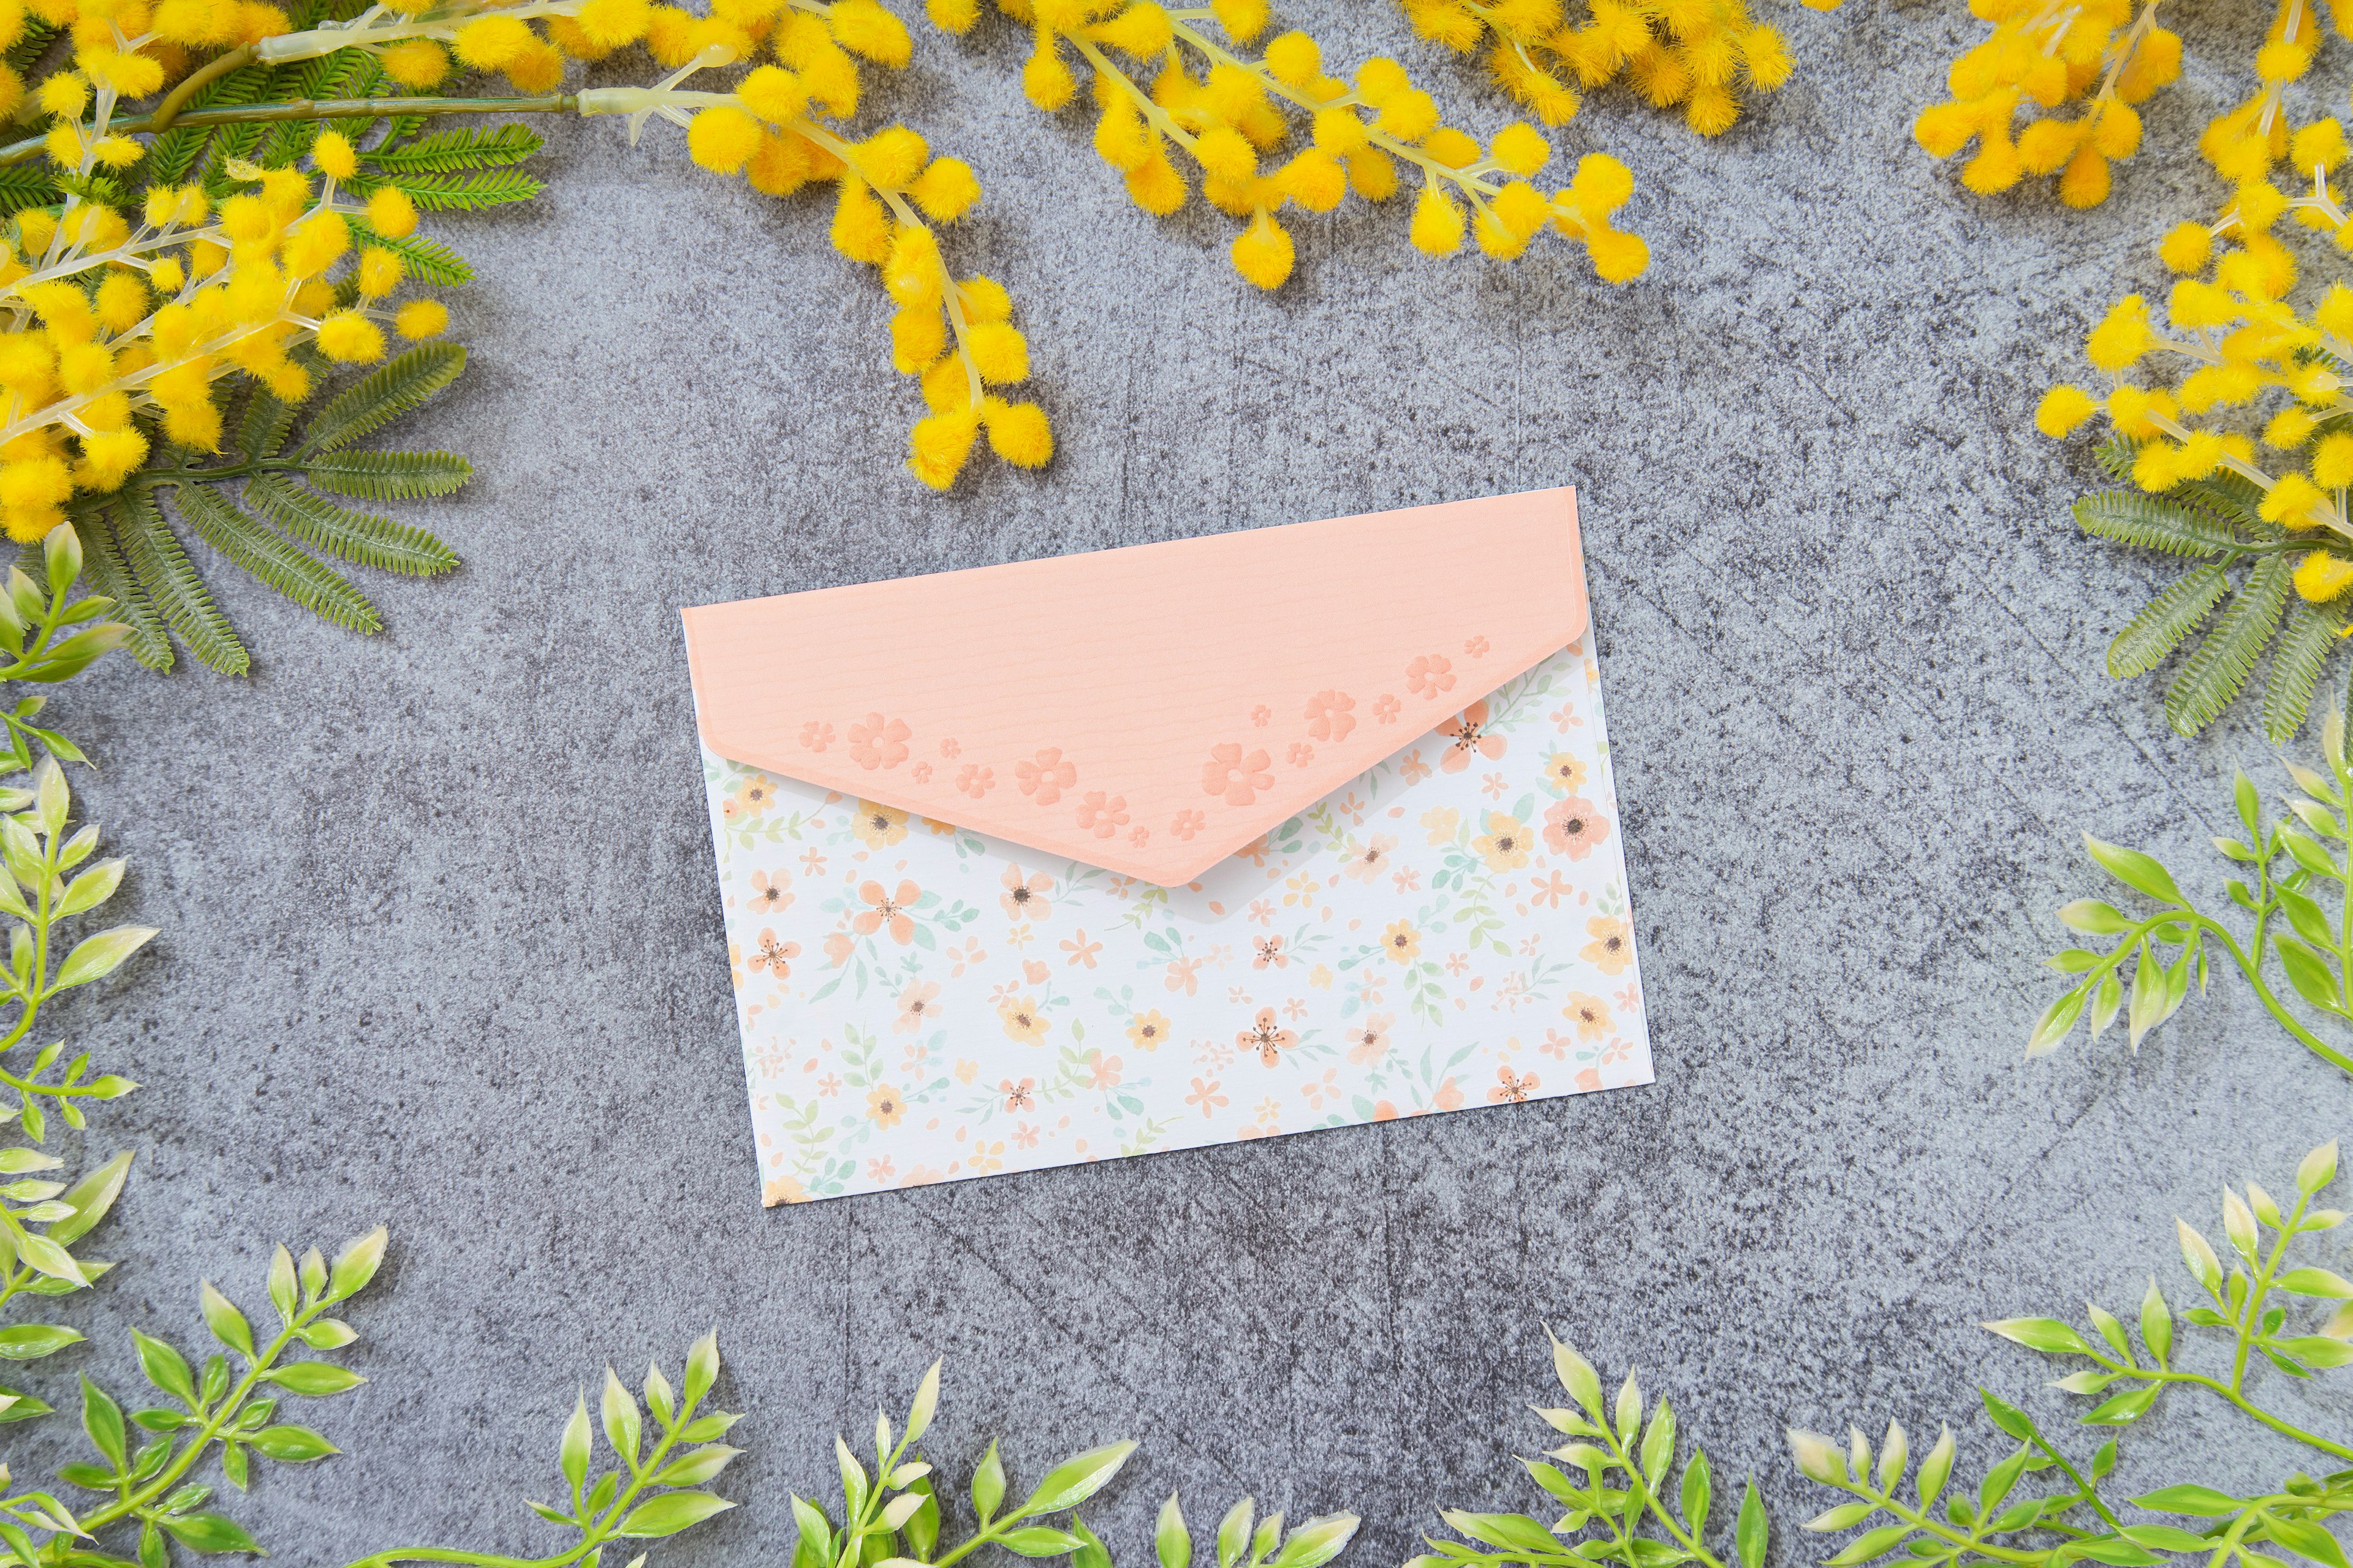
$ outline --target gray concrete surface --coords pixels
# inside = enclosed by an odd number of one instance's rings
[[[2151,146],[2098,212],[1968,198],[1905,131],[1974,23],[1960,7],[1851,5],[1784,16],[1802,68],[1777,100],[1712,144],[1606,91],[1564,140],[1628,159],[1653,270],[1613,291],[1556,245],[1510,267],[1410,252],[1400,209],[1303,222],[1297,280],[1270,300],[1229,275],[1219,216],[1155,223],[1130,210],[1073,121],[1047,123],[1020,103],[1007,30],[961,45],[920,34],[916,67],[879,100],[977,164],[990,195],[954,247],[1014,289],[1062,453],[1038,477],[989,466],[943,501],[897,470],[913,391],[886,370],[882,294],[826,248],[826,210],[704,177],[659,128],[634,154],[615,122],[554,127],[535,209],[437,224],[483,275],[455,304],[473,371],[404,436],[470,453],[480,481],[428,515],[469,565],[438,584],[375,582],[392,626],[373,643],[323,629],[204,558],[261,658],[250,681],[106,668],[59,710],[105,764],[85,796],[134,866],[126,903],[165,932],[148,957],[54,1022],[150,1087],[106,1115],[88,1147],[140,1151],[101,1290],[59,1308],[103,1342],[25,1371],[62,1404],[81,1368],[126,1387],[125,1323],[195,1335],[199,1274],[257,1303],[269,1247],[393,1226],[392,1263],[353,1315],[367,1388],[311,1415],[348,1453],[306,1471],[270,1470],[240,1510],[284,1561],[327,1564],[401,1542],[542,1553],[555,1541],[514,1499],[553,1492],[555,1435],[577,1382],[721,1330],[744,1457],[723,1483],[740,1510],[659,1551],[680,1568],[783,1562],[792,1491],[831,1486],[830,1441],[948,1359],[935,1455],[957,1474],[1000,1432],[1020,1478],[1061,1451],[1129,1434],[1145,1447],[1095,1518],[1131,1566],[1170,1487],[1208,1517],[1243,1489],[1298,1514],[1352,1507],[1369,1521],[1353,1563],[1395,1563],[1438,1505],[1534,1506],[1511,1455],[1539,1444],[1546,1321],[1676,1400],[1723,1472],[1764,1478],[1786,1561],[1814,1561],[1780,1426],[1956,1423],[1972,1465],[1994,1448],[1971,1390],[1987,1384],[2064,1423],[2038,1359],[1980,1333],[1978,1320],[2182,1285],[2170,1218],[2212,1219],[2222,1181],[2287,1182],[2303,1150],[2346,1130],[2347,1081],[2282,1038],[2231,979],[2129,1058],[2117,1040],[2023,1065],[2061,900],[2100,887],[2078,846],[2084,829],[2160,849],[2211,896],[2231,767],[2284,781],[2243,722],[2187,744],[2164,730],[2158,686],[2108,681],[2101,651],[2161,571],[2076,536],[2063,510],[2090,474],[2087,448],[2037,437],[2030,409],[2122,282],[2157,283],[2154,236],[2217,195],[2190,147],[2261,24],[2245,5],[2187,13],[2192,74],[2151,110]],[[1561,482],[1579,485],[1659,1067],[1655,1089],[805,1207],[761,1211],[675,618],[678,605]],[[2184,1401],[2126,1438],[2128,1482],[2256,1480],[2297,1460]],[[1356,54],[1402,47],[1462,121],[1489,131],[1506,116],[1472,71],[1413,47],[1386,5],[1287,9]],[[18,1476],[42,1473],[79,1441],[69,1415],[6,1434]],[[2339,1431],[2343,1392],[2265,1388]]]

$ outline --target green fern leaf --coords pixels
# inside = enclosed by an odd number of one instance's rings
[[[2239,540],[2230,525],[2213,515],[2171,499],[2117,489],[2101,491],[2081,498],[2074,505],[2073,515],[2084,531],[2117,542],[2182,556],[2210,556],[2234,547]]]
[[[487,129],[471,127],[440,130],[403,145],[388,136],[386,143],[362,156],[362,162],[385,174],[441,174],[508,167],[533,155],[543,146],[543,140],[526,125],[512,122]]]
[[[278,398],[258,381],[249,391],[240,426],[239,440],[248,463],[275,456],[284,443],[297,408]]]
[[[2281,537],[2283,531],[2278,525],[2263,521],[2258,510],[2264,491],[2244,477],[2228,470],[2220,470],[2204,479],[2186,481],[2168,493],[2169,499],[2183,500],[2214,513],[2242,529],[2268,538]]]
[[[492,169],[468,173],[407,174],[386,178],[358,178],[347,183],[354,195],[364,197],[389,185],[407,193],[417,208],[424,211],[477,211],[533,199],[545,188],[539,180],[514,169]]]
[[[457,379],[466,366],[466,350],[459,345],[438,342],[420,344],[403,353],[333,398],[308,423],[301,453],[332,452],[419,406]]]
[[[471,282],[474,275],[469,263],[445,244],[437,239],[415,234],[396,238],[379,235],[356,217],[347,215],[345,220],[354,247],[381,246],[402,257],[407,275],[427,284],[455,286]]]
[[[376,502],[438,497],[453,493],[470,479],[472,470],[467,459],[446,452],[412,453],[344,449],[303,461],[302,471],[311,485],[332,493]]]
[[[26,163],[0,167],[0,218],[26,209],[55,204],[61,199],[52,173],[37,163]]]
[[[190,170],[196,167],[222,127],[175,125],[159,133],[149,148],[147,165],[152,182],[158,184],[184,183]],[[277,74],[271,67],[258,64],[241,67],[201,88],[187,108],[191,109],[233,107],[260,101]]]
[[[132,485],[122,492],[124,513],[116,539],[135,577],[175,636],[201,663],[223,675],[240,676],[250,668],[249,656],[225,616],[221,615],[147,489]]]
[[[26,16],[24,24],[24,32],[0,57],[9,68],[22,76],[37,60],[59,32],[59,28],[36,16]]]
[[[240,510],[209,484],[184,484],[176,498],[179,509],[206,542],[277,592],[334,625],[370,635],[381,630],[381,618],[375,606],[357,587],[313,556]]]
[[[2273,657],[2262,709],[2266,735],[2276,744],[2288,741],[2304,723],[2313,692],[2344,627],[2337,615],[2299,598],[2295,601]]]
[[[277,474],[263,474],[247,481],[246,499],[269,523],[318,550],[380,570],[412,576],[430,576],[453,569],[460,563],[454,552],[430,532],[379,516],[356,512],[341,507]]]
[[[2110,479],[2121,483],[2128,480],[2140,443],[2119,433],[2114,433],[2095,449],[2095,459]]]
[[[289,97],[307,100],[364,97],[382,74],[375,58],[360,48],[351,48],[317,58],[295,68],[295,79]],[[256,160],[264,167],[289,167],[308,154],[322,132],[332,128],[354,138],[364,135],[372,120],[329,121],[316,118],[279,122],[260,145]]]
[[[2242,689],[2277,627],[2294,571],[2285,556],[2273,555],[2259,561],[2217,620],[2212,630],[2185,661],[2166,697],[2167,721],[2179,734],[2193,736],[2216,719]]]
[[[2229,590],[2231,582],[2221,566],[2211,564],[2195,569],[2163,590],[2112,641],[2107,657],[2108,674],[2119,679],[2140,676],[2153,668],[2200,626]]]
[[[136,662],[153,670],[170,670],[174,661],[168,630],[152,598],[136,580],[117,540],[117,530],[123,524],[120,502],[76,520],[77,531],[83,542],[85,567],[93,590],[115,602],[110,616],[131,628],[125,644]]]

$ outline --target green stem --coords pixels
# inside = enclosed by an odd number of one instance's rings
[[[2353,1074],[2353,1058],[2322,1041],[2288,1013],[2260,974],[2258,962],[2251,959],[2224,926],[2184,904],[2183,910],[2196,926],[2221,941],[2263,1005],[2279,1025],[2309,1050],[2344,1071]]]
[[[575,94],[559,93],[526,97],[440,98],[390,98],[339,100],[304,100],[203,109],[174,113],[164,121],[165,125],[198,126],[311,120],[334,120],[483,113],[573,112],[578,109]],[[44,153],[46,137],[28,138],[0,147],[0,167],[24,163]],[[109,134],[161,130],[154,121],[160,110],[110,121]]]
[[[149,130],[160,132],[169,127],[195,94],[212,81],[250,62],[255,55],[253,46],[248,45],[226,52],[188,75],[164,98],[147,118]]]
[[[228,1392],[194,1439],[136,1493],[80,1516],[81,1525],[91,1534],[165,1494],[204,1454],[210,1445],[241,1411],[259,1382],[299,1332],[332,1303],[322,1299],[301,1309],[259,1356],[250,1363],[247,1373]]]

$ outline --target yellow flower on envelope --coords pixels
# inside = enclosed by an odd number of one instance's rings
[[[731,951],[812,956],[754,966],[737,993],[767,1196],[791,1201],[1645,1083],[1651,1076],[1571,492],[1556,489],[695,608],[684,617]],[[1568,1070],[1537,1075],[1512,1058],[1518,1035],[1567,1029]]]

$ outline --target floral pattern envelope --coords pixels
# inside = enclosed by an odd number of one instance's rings
[[[1096,763],[1101,748],[1036,749],[1004,772],[1007,799],[1059,824],[1026,842],[966,826],[902,793],[943,785],[977,802],[976,746],[944,729],[987,733],[969,709],[896,721],[881,709],[839,722],[778,715],[778,731],[804,752],[789,769],[714,749],[712,708],[731,701],[698,659],[703,766],[766,1203],[790,1202],[1648,1083],[1652,1076],[1597,672],[1579,603],[1574,640],[1514,670],[1494,637],[1476,631],[1437,650],[1418,626],[1412,658],[1346,671],[1282,715],[1266,702],[1195,735],[1183,784],[1204,799],[1147,822],[1145,790],[1110,786],[1156,776],[1149,762]],[[1281,782],[1351,741],[1386,754],[1208,866],[1142,861],[1156,827],[1184,845],[1188,815],[1281,803]],[[829,787],[825,758],[869,790]],[[1093,854],[1060,852],[1074,834]]]

